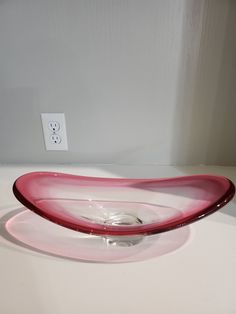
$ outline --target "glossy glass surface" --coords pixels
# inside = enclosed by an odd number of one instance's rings
[[[160,179],[118,179],[85,177],[53,172],[35,172],[26,174],[17,179],[13,187],[14,194],[21,203],[25,206],[46,219],[70,229],[91,234],[109,236],[108,241],[116,243],[119,239],[115,236],[133,236],[160,233],[189,224],[214,212],[222,207],[233,197],[235,190],[233,183],[227,178],[209,175],[200,175]],[[123,244],[128,244],[126,239]]]

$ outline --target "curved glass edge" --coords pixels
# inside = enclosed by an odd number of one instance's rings
[[[228,203],[233,197],[235,193],[235,187],[232,181],[227,178],[219,176],[209,175],[202,174],[202,175],[183,176],[170,178],[157,179],[153,178],[149,179],[131,179],[87,177],[61,173],[45,172],[32,172],[21,176],[13,183],[13,192],[15,196],[24,206],[44,218],[52,222],[67,228],[77,231],[90,234],[98,235],[121,236],[149,235],[161,233],[185,226],[201,219],[217,211]],[[192,179],[201,177],[210,178],[224,179],[228,182],[229,186],[226,193],[209,206],[206,207],[198,212],[183,218],[180,218],[175,221],[168,223],[145,225],[147,226],[142,225],[142,227],[138,226],[121,227],[117,226],[106,226],[104,229],[104,225],[94,223],[93,228],[77,223],[71,223],[42,211],[25,197],[18,189],[18,185],[23,178],[24,181],[28,177],[34,176],[41,175],[55,175],[84,179],[94,181],[121,182],[142,182],[155,181],[160,182],[167,181],[182,180],[188,178],[192,178]]]

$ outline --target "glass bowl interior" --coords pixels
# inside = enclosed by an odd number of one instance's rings
[[[209,175],[199,175],[160,179],[122,179],[87,177],[51,172],[34,172],[25,174],[17,179],[13,186],[13,191],[18,200],[25,206],[46,219],[70,229],[90,234],[116,236],[129,236],[153,234],[168,231],[189,224],[214,212],[226,204],[233,197],[235,190],[233,183],[228,179],[224,177]]]

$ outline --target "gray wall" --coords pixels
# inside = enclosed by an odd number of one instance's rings
[[[0,0],[0,158],[0,162],[71,162],[124,163],[191,164],[206,163],[236,165],[236,98],[235,94],[236,70],[236,2],[227,0],[33,0]],[[66,117],[69,152],[45,152],[40,117],[40,112],[65,112]]]

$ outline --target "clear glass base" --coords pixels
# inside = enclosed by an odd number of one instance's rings
[[[114,246],[129,247],[138,244],[142,241],[144,236],[143,235],[137,236],[104,236],[103,238],[107,246]],[[104,221],[104,225],[105,224],[116,226],[126,226],[142,224],[143,223],[141,219],[136,216],[129,214],[125,213],[121,213],[119,214],[115,214],[111,216]]]

